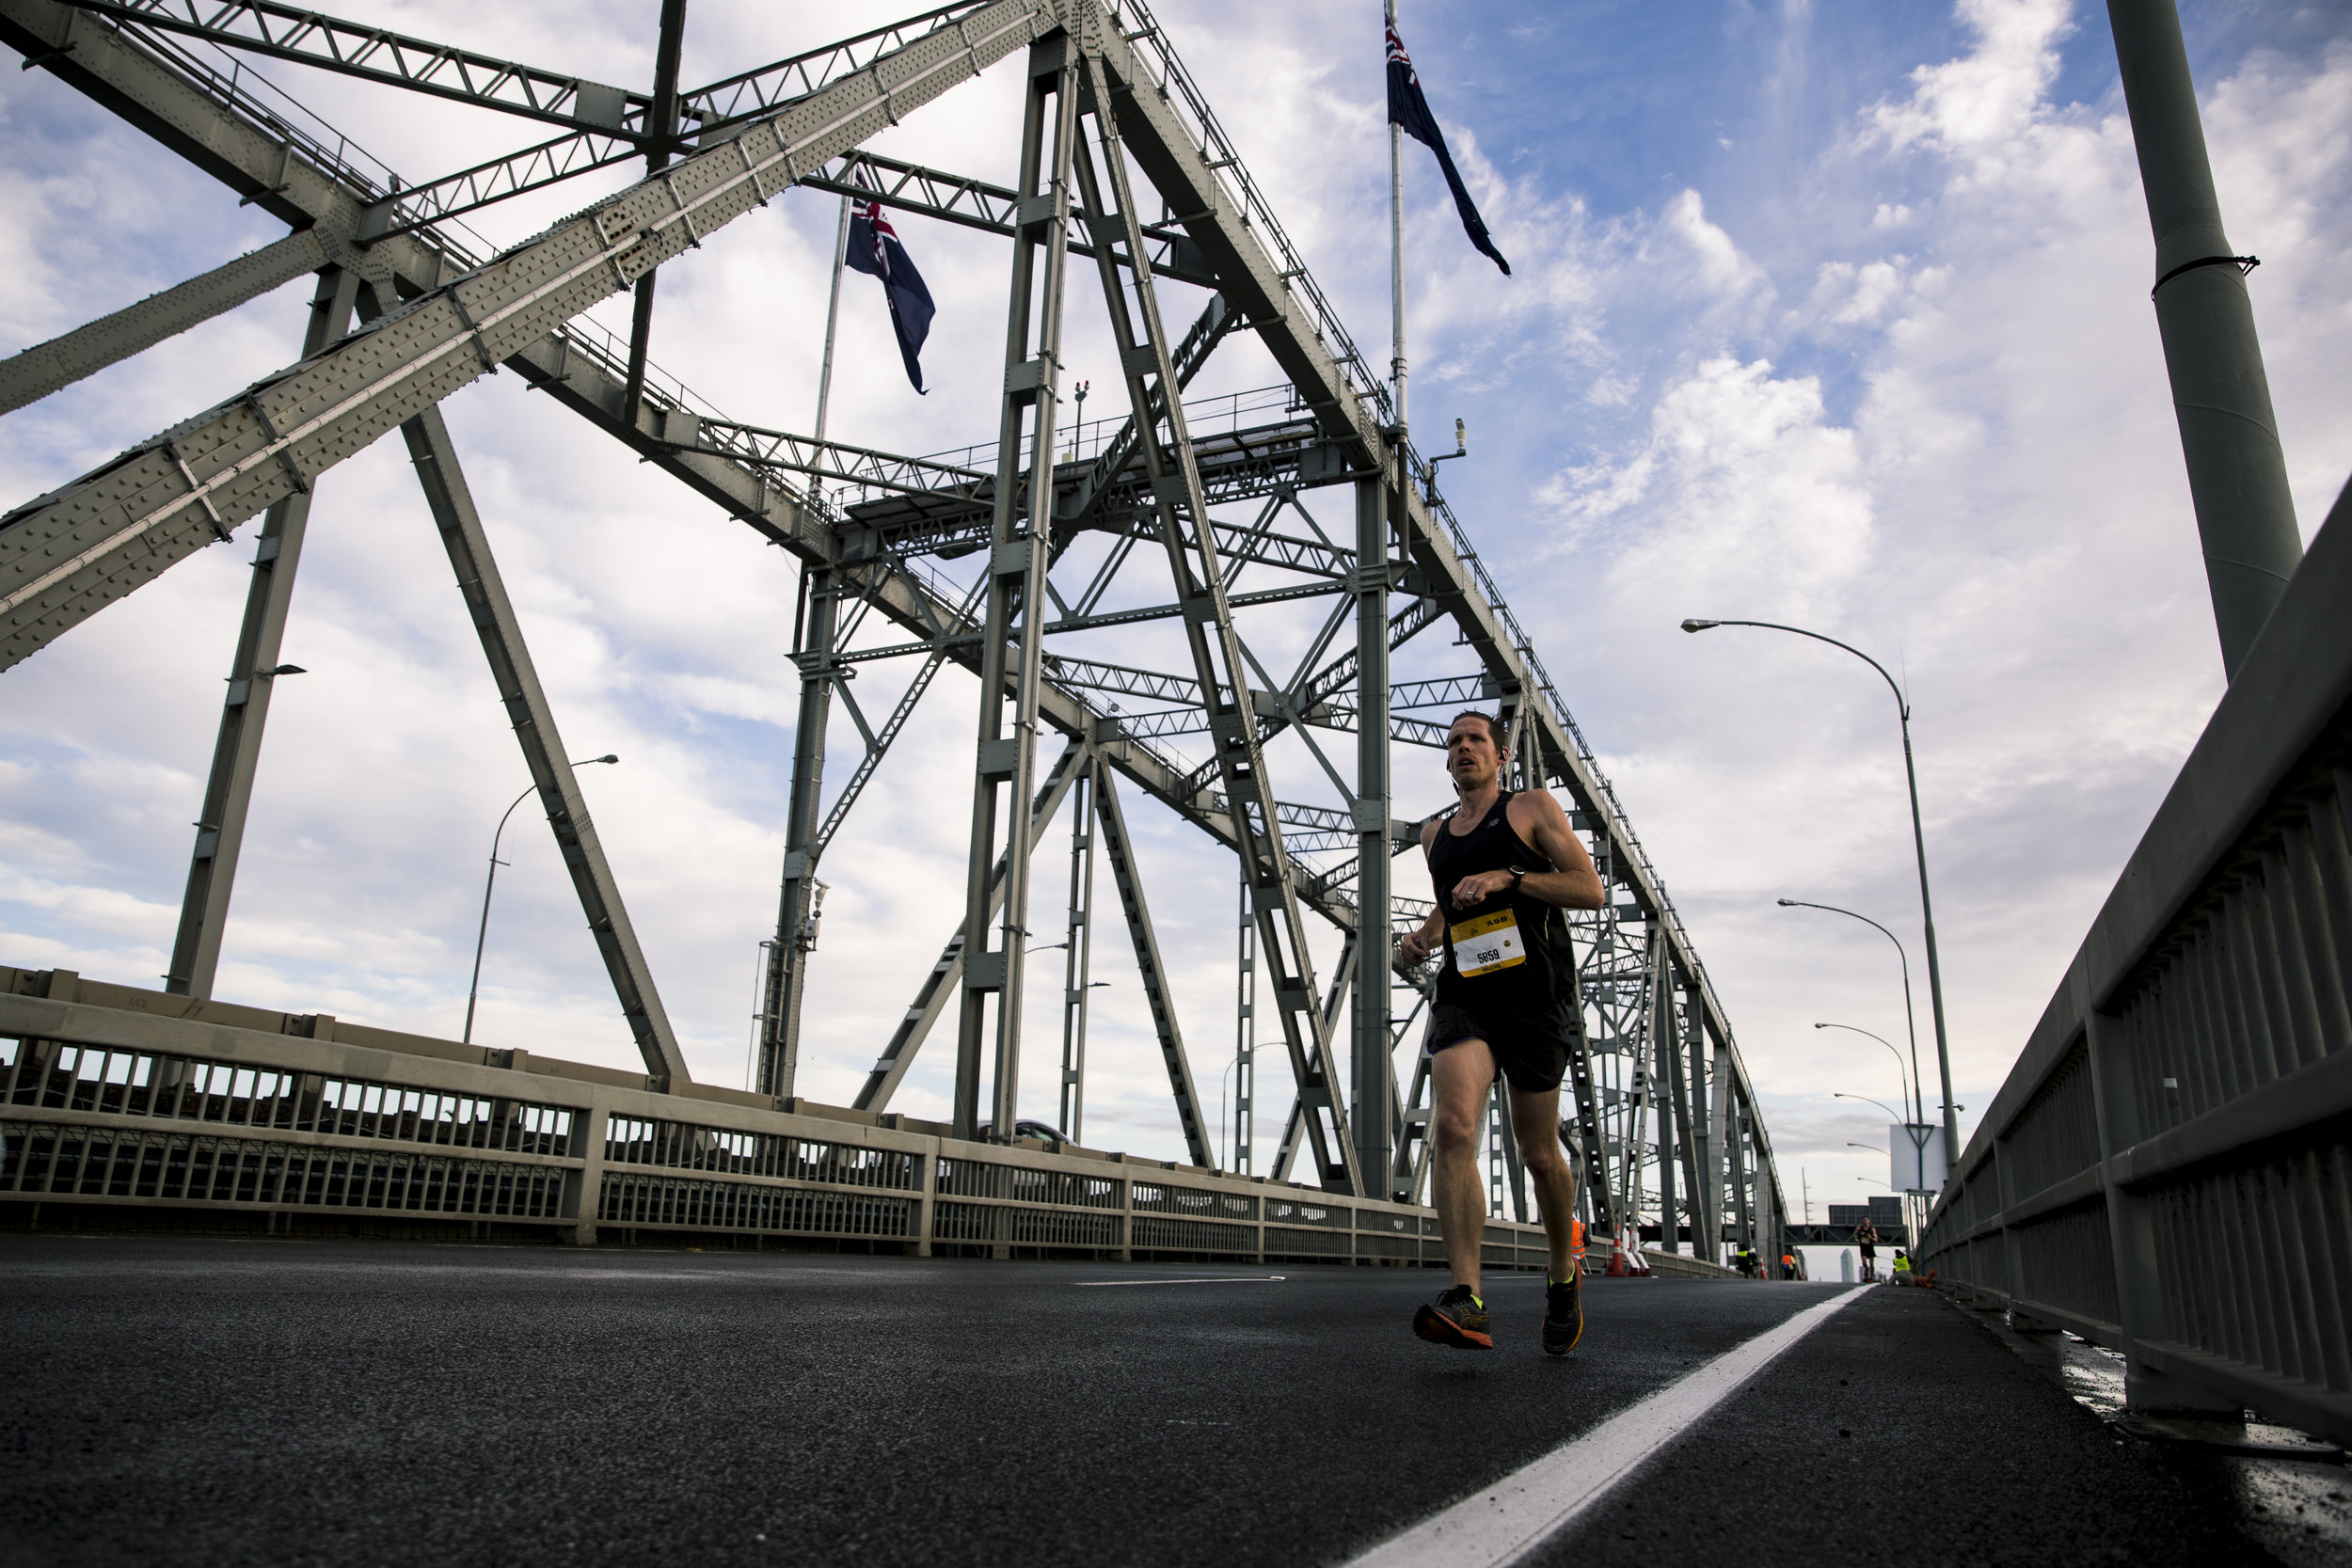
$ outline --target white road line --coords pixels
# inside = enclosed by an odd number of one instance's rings
[[[1648,1459],[1746,1384],[1781,1354],[1867,1291],[1858,1288],[1846,1291],[1745,1342],[1585,1433],[1351,1560],[1343,1568],[1503,1568],[1578,1518]]]
[[[1209,1283],[1233,1283],[1281,1282],[1286,1276],[1227,1276],[1186,1278],[1077,1282],[1078,1288],[1093,1288],[1133,1286],[1183,1285]]]

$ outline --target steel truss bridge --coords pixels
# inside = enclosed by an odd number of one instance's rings
[[[296,361],[0,519],[0,668],[13,665],[172,565],[262,519],[165,994],[8,971],[8,1192],[64,1199],[389,1210],[596,1232],[597,1224],[1120,1251],[1426,1259],[1427,1070],[1394,1071],[1428,980],[1390,966],[1395,925],[1427,913],[1393,879],[1420,824],[1393,815],[1391,746],[1438,747],[1448,713],[1480,704],[1505,716],[1513,783],[1564,791],[1611,894],[1606,909],[1573,919],[1583,969],[1571,1083],[1589,1223],[1606,1236],[1640,1224],[1777,1251],[1785,1210],[1756,1095],[1698,954],[1561,695],[1359,352],[1154,18],[1137,0],[968,0],[693,89],[677,81],[683,0],[667,0],[652,90],[624,89],[262,0],[0,0],[0,38],[288,227],[284,239],[0,364],[0,413],[22,406],[307,273],[318,283]],[[643,1080],[211,1000],[287,609],[317,487],[336,463],[399,430],[646,1069]],[[777,928],[769,951],[755,1095],[693,1085],[580,790],[438,405],[503,367],[803,562],[793,652],[802,682]],[[726,420],[648,360],[658,277],[718,230],[796,186],[842,193],[865,184],[898,210],[1001,235],[1009,254],[1008,343],[994,441],[955,453],[910,456]],[[794,1093],[826,849],[944,666],[980,679],[963,913],[850,1109],[817,1107]],[[1014,1139],[1028,918],[1051,823],[1072,823],[1058,1125],[1080,1139],[1097,849],[1138,968],[1193,1172],[1183,1185]],[[1197,1087],[1127,827],[1131,793],[1171,810],[1237,866],[1236,1102],[1226,1171]],[[400,179],[278,88],[256,60],[333,71],[516,116],[539,140],[430,181]],[[1025,113],[1011,186],[882,157],[862,143],[991,68],[1023,72]],[[1057,423],[1068,296],[1098,288],[1120,352],[1121,412],[1073,429]],[[640,177],[523,243],[493,248],[460,221],[511,198],[617,166]],[[1528,1260],[1533,1216],[1506,1117],[1489,1117],[1496,1261]],[[935,1033],[956,1053],[952,1120],[922,1124],[888,1109],[915,1054]],[[1219,344],[1254,333],[1285,382],[1261,394],[1187,398]],[[1296,1086],[1269,1157],[1255,1142],[1258,1024]],[[914,671],[889,710],[860,705],[854,676],[884,660]],[[583,318],[618,293],[634,296],[626,341]],[[1316,974],[1309,923],[1340,932],[1338,961]]]

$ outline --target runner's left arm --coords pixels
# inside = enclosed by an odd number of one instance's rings
[[[1514,829],[1550,862],[1553,870],[1541,872],[1530,867],[1520,883],[1523,893],[1554,907],[1593,910],[1602,908],[1606,894],[1591,857],[1555,799],[1546,790],[1529,790],[1514,797],[1510,804],[1515,816],[1524,800],[1533,819],[1523,827],[1515,822]]]

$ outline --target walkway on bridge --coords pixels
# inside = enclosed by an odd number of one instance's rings
[[[0,1475],[0,1558],[35,1563],[211,1562],[1343,1563],[1846,1287],[1704,1280],[1592,1281],[1585,1345],[1562,1361],[1536,1353],[1541,1286],[1530,1275],[1490,1282],[1501,1349],[1473,1357],[1417,1342],[1405,1325],[1433,1280],[1424,1271],[981,1262],[805,1255],[45,1234],[0,1238],[0,1301],[17,1329],[0,1354],[0,1418],[14,1461]],[[1977,1317],[1930,1291],[1883,1288],[1834,1313],[1527,1562],[2341,1561],[2352,1530],[2341,1464],[2230,1461],[2124,1437],[2013,1354]]]

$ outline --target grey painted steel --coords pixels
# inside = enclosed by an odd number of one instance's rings
[[[1314,483],[1374,470],[1388,401],[1199,93],[1142,6],[1130,6],[1127,36],[1083,22],[1101,13],[1081,3],[1063,6],[1103,57],[1124,139],[1184,230],[1168,240],[1171,275],[1216,277],[1220,291],[1203,323],[1248,325],[1277,353],[1331,457]],[[191,77],[141,40],[48,0],[0,0],[0,35],[289,223],[310,223],[331,252],[403,295],[428,295],[482,264],[445,235],[380,226],[381,193],[333,147],[260,122],[226,84]],[[624,420],[613,359],[590,329],[558,328],[519,342],[504,362],[802,559],[844,563],[890,619],[924,640],[918,649],[973,665],[978,629],[923,575],[885,560],[790,491],[719,453],[666,450],[665,437],[694,420],[674,393],[647,391],[647,407]],[[1575,726],[1464,535],[1408,449],[1405,459],[1415,479],[1395,526],[1405,534],[1413,602],[1391,622],[1391,648],[1444,615],[1485,663],[1494,691],[1540,691],[1538,738],[1546,779],[1568,788],[1642,909],[1662,919],[1699,991],[1701,1025],[1748,1100],[1736,1049],[1681,927]],[[1109,763],[1220,844],[1233,842],[1229,811],[1207,772],[1172,766],[1143,738],[1115,736],[1104,748]],[[1000,6],[961,13],[953,29],[972,71],[1052,25],[1053,17],[1030,18],[1028,33],[1009,42],[989,32],[977,51],[964,47]],[[1040,716],[1068,736],[1086,734],[1092,721],[1082,700],[1047,681]],[[1349,931],[1357,911],[1348,891],[1312,877],[1299,883],[1300,899]],[[854,99],[850,79],[825,77],[825,92],[787,106],[787,136],[817,101],[838,106]],[[1196,329],[1178,349],[1180,385],[1218,334]],[[626,192],[656,217],[695,200],[699,185],[682,197]],[[925,64],[892,47],[880,76],[895,85]],[[771,165],[755,164],[747,198],[774,194]],[[1235,604],[1268,602],[1301,592],[1234,595]],[[645,265],[673,253],[679,235],[669,232]],[[384,234],[371,249],[352,245],[355,230]],[[889,101],[902,108],[921,97],[901,88]],[[697,204],[694,226],[719,214]],[[854,74],[876,80],[861,59]]]
[[[851,1105],[860,1112],[883,1112],[934,1023],[963,990],[967,925],[960,924],[924,981]],[[1061,753],[1041,785],[1029,810],[1027,843],[1033,852],[1072,784],[1089,764],[1089,750],[1083,742],[1073,742]],[[1006,864],[1000,858],[990,883],[991,895],[981,925],[995,919],[1005,898]]]
[[[291,368],[73,483],[0,519],[0,668],[11,666],[72,626],[217,537],[216,525],[233,526],[467,384],[756,205],[794,177],[800,161],[834,155],[1025,42],[1042,19],[1042,0],[997,0],[967,19],[756,123],[507,253],[497,265],[431,290],[320,358]]]
[[[210,996],[218,960],[272,693],[281,643],[310,507],[311,490],[307,486],[274,504],[264,515],[248,580],[248,591],[201,807],[166,985],[174,994]],[[322,270],[305,333],[304,357],[319,354],[347,333],[357,305],[359,278],[343,268]]]
[[[818,852],[817,812],[820,801],[827,734],[837,674],[834,662],[839,597],[832,570],[813,566],[803,568],[802,628],[794,657],[801,675],[792,770],[787,803],[786,838],[778,922],[765,972],[756,1083],[761,1092],[787,1098],[795,1093],[800,1021],[809,955],[815,943],[814,896]],[[878,758],[880,747],[868,749]]]
[[[493,555],[438,408],[434,406],[403,424],[402,433],[483,647],[494,680],[633,1038],[652,1077],[665,1084],[685,1084],[691,1079],[619,892]]]
[[[2345,1443],[2352,1438],[2352,634],[2341,610],[2352,593],[2352,487],[2347,487],[2243,663],[2115,886],[1926,1225],[1921,1260],[1964,1292],[2122,1352],[2131,1402],[2150,1410],[2254,1410]]]
[[[1174,1000],[1141,881],[1134,846],[1117,787],[1108,768],[1098,768],[1097,818],[1121,911],[1187,1149],[1195,1164],[1215,1166],[1217,1163],[1199,1101],[1197,1089],[1175,1011]]]
[[[979,1095],[984,1041],[990,1039],[988,997],[994,993],[993,1077],[987,1115],[998,1142],[1010,1142],[1015,1130],[1032,835],[1009,811],[999,827],[999,792],[1016,805],[1032,793],[1039,733],[1047,551],[1050,535],[1073,156],[1077,137],[1074,46],[1067,34],[1054,34],[1032,45],[1026,71],[1019,188],[1042,219],[1015,239],[1000,410],[996,492],[987,570],[970,844],[966,868],[965,929],[953,1121],[958,1136],[974,1137],[982,1119]],[[999,866],[1004,886],[997,942],[988,943],[989,915]],[[1024,434],[1032,439],[1027,485],[1021,485]]]
[[[1072,859],[1068,920],[1065,938],[1062,1057],[1056,1126],[1073,1142],[1083,1142],[1086,1035],[1090,996],[1090,953],[1092,927],[1094,847],[1098,830],[1098,797],[1104,771],[1098,763],[1090,765],[1074,782],[1072,813]]]
[[[254,299],[328,263],[325,245],[306,229],[98,320],[0,361],[0,414],[10,412]]]
[[[1100,268],[1139,446],[1158,503],[1161,530],[1202,702],[1209,715],[1214,753],[1259,921],[1257,951],[1283,1032],[1319,1176],[1327,1189],[1362,1196],[1371,1190],[1349,1132],[1327,1022],[1316,1004],[1316,986],[1292,863],[1283,845],[1281,828],[1220,558],[1182,404],[1180,379],[1148,264],[1133,273],[1133,308],[1117,274],[1105,263]],[[1113,88],[1098,55],[1085,59],[1111,200],[1130,256],[1144,254],[1139,214],[1128,175],[1126,130],[1136,97]],[[1090,215],[1103,214],[1089,157],[1079,164]],[[1186,552],[1179,517],[1193,522],[1193,551]],[[1106,221],[1096,243],[1106,246],[1113,233]]]
[[[2223,229],[2174,0],[2108,0],[2109,14],[2155,245],[2153,297],[2226,672],[2233,678],[2303,553],[2247,283]]]
[[[416,231],[463,214],[641,155],[644,139],[630,131],[600,129],[579,132],[479,164],[437,179],[388,190],[371,209],[365,233],[371,236]],[[952,24],[978,8],[979,0],[964,0],[680,93],[675,121],[694,127],[682,139],[709,140],[859,71],[944,24]]]
[[[267,0],[67,0],[79,8],[120,22],[193,37],[223,48],[282,59],[549,123],[592,126],[615,135],[643,136],[647,101],[644,95],[529,66]]]
[[[1358,955],[1352,989],[1351,1107],[1359,1168],[1364,1175],[1366,1192],[1393,1197],[1387,1182],[1375,1186],[1375,1174],[1389,1170],[1397,1138],[1391,1022],[1391,892],[1393,793],[1391,773],[1389,609],[1391,542],[1387,481],[1379,477],[1356,483],[1357,570],[1354,576],[1359,709],[1354,809],[1358,832],[1356,882],[1359,901]]]

